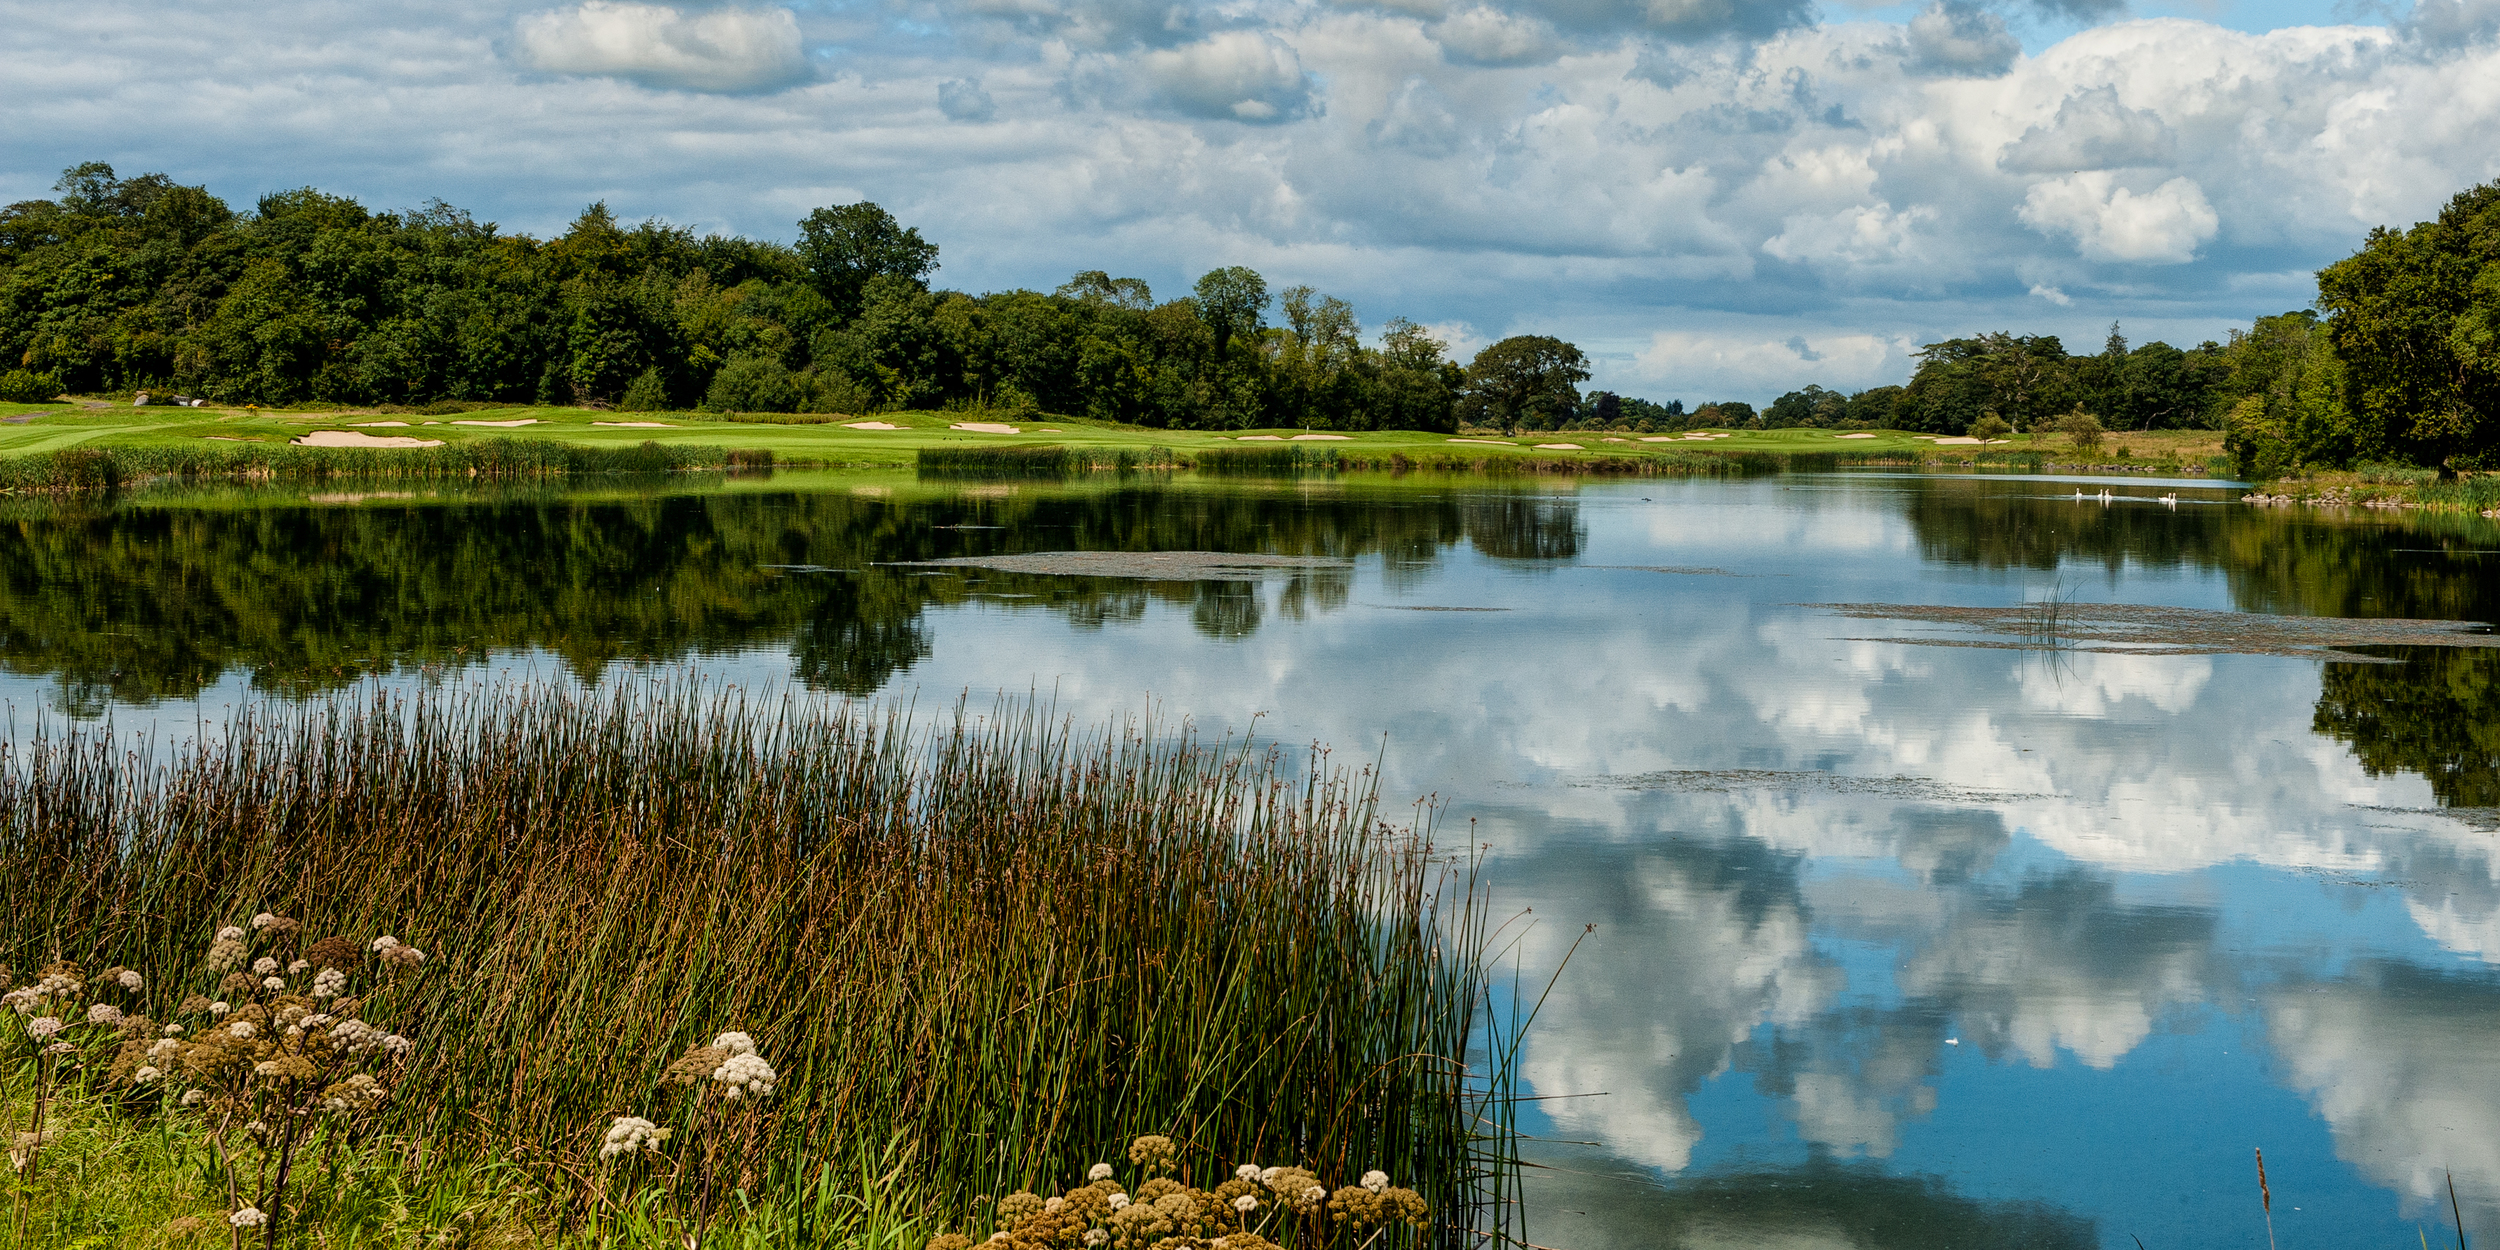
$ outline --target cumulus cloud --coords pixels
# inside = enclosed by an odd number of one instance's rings
[[[1806,371],[1826,380],[1825,385],[1857,389],[1887,380],[1915,347],[1906,337],[1853,333],[1790,334],[1660,330],[1636,356],[1632,370],[1642,378],[1675,386],[1678,394],[1701,394],[1716,398],[1774,394],[1790,387],[1780,384]]]
[[[2081,90],[2067,97],[2051,121],[2029,128],[1998,161],[2001,168],[2017,172],[2040,172],[2164,165],[2176,157],[2176,134],[2155,112],[2123,105],[2114,87],[2105,85]]]
[[[2174,177],[2141,195],[2120,184],[2107,171],[2088,171],[2032,185],[2019,211],[2020,219],[2045,234],[2062,234],[2073,237],[2081,254],[2090,259],[2145,263],[2180,264],[2194,259],[2197,247],[2215,236],[2220,219],[2195,180]]]
[[[586,0],[577,6],[523,17],[516,26],[521,56],[536,69],[552,74],[618,77],[652,86],[712,92],[745,92],[788,86],[808,76],[797,20],[789,10],[730,8],[689,14],[671,6],[606,0]]]
[[[1958,0],[1939,0],[1907,24],[1909,63],[1915,72],[1936,75],[1993,76],[2007,71],[2021,53],[2021,45],[2000,15]]]
[[[941,111],[950,118],[961,121],[988,121],[995,115],[995,104],[991,96],[978,82],[967,79],[953,79],[940,83],[938,89],[938,101]]]
[[[1156,96],[1178,111],[1192,116],[1255,123],[1277,123],[1304,116],[1314,108],[1313,84],[1292,46],[1269,34],[1231,30],[1196,43],[1149,53],[1144,59],[1144,74]]]
[[[1449,60],[1487,66],[1536,64],[1552,60],[1561,50],[1550,25],[1540,20],[1507,13],[1483,5],[1452,15],[1429,28]]]

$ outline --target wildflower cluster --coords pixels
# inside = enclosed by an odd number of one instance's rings
[[[980,1250],[1274,1250],[1278,1243],[1324,1245],[1333,1235],[1350,1234],[1360,1243],[1394,1226],[1424,1227],[1430,1210],[1414,1190],[1390,1186],[1386,1173],[1372,1170],[1360,1182],[1332,1191],[1302,1167],[1243,1164],[1212,1190],[1196,1188],[1170,1175],[1178,1165],[1178,1150],[1168,1137],[1146,1135],[1132,1142],[1127,1157],[1144,1177],[1131,1190],[1117,1181],[1113,1165],[1098,1162],[1087,1171],[1087,1184],[1051,1198],[1020,1191],[998,1201],[994,1228]],[[962,1233],[933,1237],[926,1250],[973,1250],[974,1239]]]
[[[227,1220],[237,1230],[261,1227],[284,1208],[287,1162],[297,1148],[324,1127],[349,1131],[390,1100],[390,1079],[413,1046],[411,1040],[365,1019],[373,995],[352,992],[369,952],[383,974],[399,974],[423,965],[424,953],[391,937],[371,943],[333,937],[298,950],[300,923],[265,911],[248,922],[217,929],[204,954],[199,988],[176,999],[162,1024],[144,1012],[148,979],[135,970],[114,967],[89,980],[71,963],[51,965],[33,983],[0,995],[40,1057],[86,1067],[93,1083],[138,1107],[151,1103],[204,1118],[222,1170],[237,1184],[254,1177],[265,1190],[254,1204],[237,1203]],[[238,1162],[247,1153],[260,1156],[257,1167]]]

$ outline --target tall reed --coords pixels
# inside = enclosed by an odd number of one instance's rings
[[[299,918],[310,935],[392,932],[435,953],[402,1018],[415,1046],[388,1124],[440,1159],[509,1158],[555,1185],[585,1169],[613,1117],[653,1107],[669,1061],[724,1028],[751,1032],[784,1074],[761,1130],[759,1192],[800,1188],[821,1171],[884,1161],[916,1181],[932,1217],[962,1216],[975,1200],[1072,1172],[1142,1130],[1169,1134],[1194,1168],[1287,1157],[1348,1176],[1381,1166],[1421,1191],[1451,1231],[1480,1222],[1508,1144],[1482,1136],[1489,1085],[1463,1070],[1482,999],[1483,912],[1468,870],[1437,854],[1426,831],[1381,822],[1370,778],[1146,725],[1081,733],[1021,704],[920,729],[896,712],[662,681],[593,695],[509,685],[244,713],[193,743],[141,748],[82,731],[6,744],[0,778],[0,960],[22,968],[60,957],[144,969],[183,965],[219,926],[266,907]]]
[[[0,458],[0,489],[59,494],[99,493],[157,477],[304,480],[351,478],[391,480],[506,479],[578,475],[664,473],[699,468],[719,468],[735,458],[722,448],[644,443],[629,447],[574,446],[553,441],[499,436],[429,448],[381,449],[299,447],[294,445],[209,444],[123,447],[78,447],[24,457]]]

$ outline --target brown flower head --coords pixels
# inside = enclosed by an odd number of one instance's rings
[[[351,971],[360,966],[365,948],[355,938],[344,936],[334,936],[318,940],[303,952],[302,958],[316,970],[328,968]]]
[[[691,1049],[666,1069],[665,1078],[674,1083],[686,1086],[699,1086],[709,1079],[716,1070],[730,1058],[730,1051],[725,1047],[706,1046]]]

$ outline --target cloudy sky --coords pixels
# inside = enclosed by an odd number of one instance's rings
[[[758,4],[437,0],[7,3],[13,68],[0,89],[0,196],[43,196],[62,167],[89,158],[202,183],[235,201],[306,183],[388,209],[440,197],[516,231],[555,232],[587,202],[707,228],[787,239],[810,207],[873,198],[943,245],[942,283],[969,290],[1050,287],[1089,267],[1145,278],[1166,297],[1212,266],[1240,263],[1349,298],[1372,327],[1399,314],[1442,328],[1462,351],[1511,332],[1561,333],[1593,353],[1599,384],[1659,399],[1766,398],[1809,380],[1847,389],[1903,380],[1918,342],[1995,327],[2057,333],[2086,348],[2117,318],[2135,339],[2219,339],[2231,324],[2308,303],[2313,269],[2350,251],[2370,226],[2423,219],[2459,188],[2500,175],[2500,0],[819,0]]]

